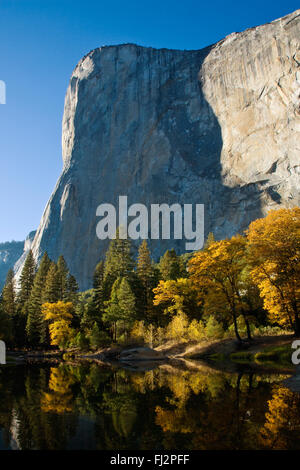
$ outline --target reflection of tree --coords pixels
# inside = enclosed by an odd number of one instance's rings
[[[41,402],[41,407],[43,411],[48,412],[53,412],[59,414],[67,412],[71,412],[73,408],[73,396],[71,388],[74,382],[74,378],[70,372],[63,367],[52,367],[50,373],[49,386],[50,392],[44,392]]]
[[[256,397],[258,393],[257,385],[253,380],[253,376],[227,376],[223,374],[200,374],[201,381],[198,373],[198,378],[190,381],[193,386],[193,397],[186,394],[179,400],[170,399],[165,407],[160,406],[156,407],[156,423],[161,426],[166,436],[164,444],[170,448],[174,447],[177,441],[178,434],[185,434],[189,436],[189,449],[235,449],[256,448],[256,438],[258,430],[258,425],[253,412],[259,407]],[[186,374],[176,376],[178,382],[187,378]],[[183,385],[177,384],[177,389],[183,389]],[[259,416],[263,416],[263,410],[260,410]]]
[[[298,396],[273,384],[284,378],[279,376],[223,373],[208,369],[178,370],[168,365],[145,372],[130,372],[89,363],[74,365],[61,364],[57,366],[40,365],[18,366],[18,373],[11,367],[0,369],[0,426],[7,446],[11,442],[20,449],[61,449],[81,445],[92,445],[98,449],[240,449],[300,447],[300,420],[297,416],[300,406]],[[266,416],[266,400],[270,400],[269,409]],[[76,435],[75,445],[72,438]]]
[[[18,366],[18,374],[14,373],[11,381],[7,385],[14,398],[11,411],[11,422],[9,428],[10,433],[17,447],[22,450],[31,449],[61,449],[66,448],[69,437],[74,431],[76,422],[73,416],[68,419],[63,415],[45,413],[42,409],[41,403],[48,386],[48,367],[38,366],[34,366],[26,367]]]
[[[137,416],[136,401],[135,397],[131,394],[121,393],[117,395],[113,395],[105,393],[103,397],[104,399],[103,403],[103,407],[106,413],[108,413],[111,417],[114,429],[121,436],[127,438],[132,432]]]
[[[295,449],[299,448],[300,428],[300,395],[292,392],[288,389],[281,386],[275,385],[273,389],[272,399],[268,401],[268,407],[269,411],[265,414],[266,421],[260,432],[261,439],[265,447],[275,449]]]

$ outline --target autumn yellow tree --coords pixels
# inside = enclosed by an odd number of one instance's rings
[[[59,301],[55,303],[44,303],[42,306],[42,313],[45,320],[50,322],[49,327],[50,336],[51,340],[51,344],[64,348],[68,341],[72,337],[73,331],[71,327],[73,305],[72,302],[67,302]]]
[[[160,281],[157,287],[153,289],[154,294],[154,298],[153,302],[155,306],[161,305],[166,313],[173,315],[184,314],[191,318],[199,317],[201,311],[197,303],[198,294],[190,279],[185,278],[181,278],[176,280]]]
[[[207,313],[222,313],[226,319],[231,315],[234,326],[235,334],[238,340],[242,341],[241,337],[238,330],[237,317],[243,314],[247,329],[248,338],[251,338],[249,322],[246,314],[248,307],[244,299],[245,293],[245,269],[246,265],[245,252],[246,240],[240,234],[229,239],[210,243],[206,250],[197,252],[191,259],[189,263],[189,270],[191,283],[199,292],[204,299],[204,308]]]
[[[252,266],[251,276],[257,286],[264,301],[264,308],[268,311],[270,321],[293,329],[296,335],[300,336],[300,323],[299,319],[300,307],[300,207],[290,209],[282,209],[270,211],[267,216],[251,223],[247,232],[249,260]]]
[[[184,338],[188,325],[188,318],[192,318],[199,317],[201,310],[198,305],[197,300],[197,292],[188,278],[181,278],[174,280],[160,281],[157,287],[153,289],[154,294],[154,298],[153,302],[155,306],[161,306],[165,314],[172,317],[167,329],[167,336],[175,339]]]

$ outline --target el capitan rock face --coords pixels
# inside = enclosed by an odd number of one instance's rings
[[[33,252],[38,259],[46,249],[51,258],[57,259],[60,254],[64,255],[72,273],[77,279],[82,290],[90,287],[94,268],[108,244],[96,238],[96,207],[103,202],[117,204],[118,195],[127,195],[129,204],[140,202],[150,207],[150,203],[205,203],[205,232],[213,231],[217,238],[229,236],[246,228],[251,220],[264,215],[270,208],[299,206],[300,140],[300,9],[292,14],[268,24],[230,35],[215,45],[198,51],[184,51],[146,48],[130,44],[95,49],[82,59],[74,70],[66,96],[63,123],[63,172],[45,210],[32,246]],[[150,243],[156,258],[168,247],[173,246],[183,253],[185,241],[163,240]]]

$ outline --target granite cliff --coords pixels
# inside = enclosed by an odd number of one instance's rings
[[[249,29],[241,33],[233,33],[218,43],[201,50],[188,51],[146,48],[131,44],[103,47],[93,50],[80,61],[72,75],[66,96],[62,129],[63,167],[62,174],[47,205],[32,245],[33,252],[38,260],[46,249],[53,260],[63,253],[82,290],[90,286],[94,267],[108,245],[96,238],[96,207],[103,202],[116,204],[119,195],[127,195],[129,204],[140,202],[148,206],[152,203],[205,203],[205,232],[213,231],[217,238],[229,236],[246,228],[250,221],[267,213],[270,208],[299,206],[300,140],[300,10],[287,16],[271,23]],[[157,257],[169,246],[174,246],[180,251],[184,251],[184,242],[163,240],[151,242],[153,254]],[[22,262],[17,266],[20,273]]]
[[[22,266],[25,260],[35,235],[37,231],[33,231],[27,236],[25,241],[15,241],[0,243],[0,292],[5,284],[6,277],[9,270],[14,268],[17,272],[19,270],[19,266]]]

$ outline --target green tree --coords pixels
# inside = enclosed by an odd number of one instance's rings
[[[58,257],[57,266],[57,274],[58,290],[59,300],[63,301],[67,299],[66,298],[68,293],[67,287],[68,289],[68,282],[69,270],[67,266],[67,264],[63,256],[62,255]]]
[[[0,340],[3,340],[8,343],[12,344],[12,339],[13,341],[12,334],[12,323],[11,319],[7,313],[5,311],[3,305],[3,301],[1,301],[0,304]]]
[[[52,261],[49,268],[46,279],[45,283],[45,287],[43,291],[42,298],[42,303],[51,302],[49,303],[54,303],[60,300],[60,292],[61,294],[60,285],[60,281],[56,264]]]
[[[100,330],[99,327],[96,322],[95,322],[89,337],[90,344],[92,348],[97,349],[97,348],[109,345],[110,341],[110,339],[106,332]]]
[[[42,342],[46,342],[47,332],[46,324],[44,321],[41,310],[43,292],[48,273],[51,263],[51,261],[46,252],[42,259],[36,275],[34,281],[33,287],[31,293],[29,302],[28,315],[26,327],[26,330],[28,341],[31,346],[35,346]]]
[[[18,302],[19,310],[25,315],[27,321],[28,310],[30,297],[33,286],[36,273],[36,264],[33,255],[32,250],[29,250],[28,254],[26,258],[22,272],[20,278],[20,290],[18,294]]]
[[[5,313],[11,317],[12,318],[15,316],[16,312],[16,293],[15,284],[14,273],[12,269],[11,268],[8,272],[5,284],[2,292],[3,306]]]
[[[186,273],[184,268],[183,261],[177,255],[174,249],[166,250],[165,254],[161,258],[159,262],[159,268],[161,279],[165,281],[170,280],[175,280],[182,277],[186,277]]]
[[[76,304],[77,306],[78,299],[78,295],[79,287],[77,282],[74,276],[70,274],[69,273],[67,280],[67,285],[66,289],[65,300],[68,302],[72,302],[75,308]]]
[[[104,286],[104,262],[100,261],[97,265],[95,269],[93,280],[94,293],[93,298],[93,306],[95,310],[95,314],[97,323],[99,326],[104,310],[105,291]]]
[[[111,332],[113,341],[117,341],[117,323],[120,318],[120,311],[118,293],[121,281],[121,277],[115,280],[115,281],[112,287],[110,299],[105,302],[105,310],[103,316],[103,321],[111,326]]]
[[[128,333],[128,330],[133,324],[136,319],[136,299],[134,294],[131,288],[130,284],[126,278],[122,278],[118,291],[118,302],[120,309],[120,321],[122,321],[125,332]]]
[[[112,331],[112,337],[115,342],[117,339],[117,330],[121,327],[126,335],[128,335],[128,331],[136,319],[136,299],[129,282],[126,278],[118,278],[115,282],[113,286],[110,300],[106,304],[106,309],[102,319],[111,325]]]
[[[0,304],[0,339],[10,342],[12,340],[13,328],[13,322],[16,316],[16,294],[15,285],[14,274],[13,270],[9,270],[4,287],[2,292],[2,296]]]
[[[115,281],[119,278],[125,277],[130,280],[133,276],[134,265],[135,265],[132,254],[132,248],[131,241],[127,239],[119,239],[119,229],[116,234],[116,238],[111,241],[106,255],[104,267],[104,282],[105,298],[109,299],[112,287]]]
[[[155,320],[157,308],[156,310],[154,306],[153,301],[154,295],[153,290],[156,286],[158,282],[159,276],[158,272],[152,261],[149,248],[146,240],[143,240],[139,248],[138,254],[137,267],[137,275],[142,287],[142,292],[136,294],[136,298],[137,296],[141,303],[142,315],[142,320],[147,323],[151,323]]]

